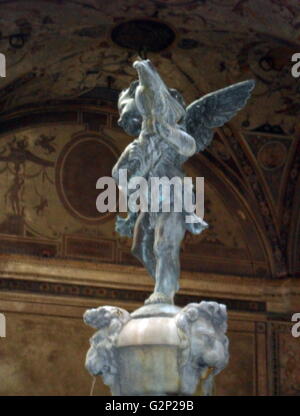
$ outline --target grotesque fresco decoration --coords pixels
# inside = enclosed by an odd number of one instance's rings
[[[2,141],[0,160],[1,169],[0,178],[4,195],[1,201],[1,218],[0,229],[3,234],[10,234],[36,236],[56,241],[63,233],[74,232],[81,220],[89,229],[90,224],[97,226],[105,216],[96,210],[95,202],[98,192],[95,186],[98,177],[110,175],[111,166],[116,162],[116,151],[106,144],[104,139],[87,134],[71,137],[76,128],[64,126],[64,128],[55,127],[51,129],[44,128],[28,129],[9,136]],[[107,155],[104,162],[102,157],[104,152]],[[63,228],[60,219],[64,219]],[[66,210],[71,215],[66,215]],[[92,160],[91,154],[95,155]]]
[[[278,186],[284,178],[283,175],[284,168],[287,162],[289,151],[291,150],[292,138],[280,132],[273,134],[264,131],[258,132],[249,132],[245,135],[247,142],[256,158],[260,169],[265,179],[266,179],[273,198],[273,203],[278,206],[280,203],[280,186]]]
[[[57,163],[56,175],[59,195],[65,207],[74,217],[83,221],[88,224],[99,223],[99,220],[109,216],[109,213],[102,214],[97,211],[95,202],[97,198],[98,192],[95,185],[97,181],[98,177],[109,176],[111,168],[116,159],[116,151],[103,140],[96,136],[83,135],[83,137],[76,138],[70,141],[63,149]]]
[[[14,138],[5,145],[3,147],[0,151],[1,155],[0,158],[4,166],[0,174],[10,173],[12,176],[12,180],[4,196],[5,205],[8,205],[12,212],[16,217],[22,217],[24,214],[24,200],[25,180],[28,179],[37,178],[41,176],[43,181],[50,180],[46,168],[55,166],[53,162],[33,154],[28,148],[29,144],[27,135],[21,139],[17,139],[15,135]],[[40,215],[47,206],[47,198],[43,197],[36,188],[35,190],[40,200],[39,204],[34,207],[37,215]],[[54,137],[46,138],[48,137],[42,135],[33,143],[37,146],[41,145],[48,140],[50,141],[54,139]],[[36,174],[32,171],[32,173],[26,172],[26,166],[30,163],[37,168]]]

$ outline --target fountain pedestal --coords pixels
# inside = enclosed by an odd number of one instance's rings
[[[86,368],[94,376],[101,375],[104,382],[109,386],[113,395],[176,395],[181,396],[194,394],[200,381],[203,395],[211,395],[214,376],[220,372],[226,365],[228,361],[228,340],[225,334],[227,327],[227,315],[225,306],[214,302],[203,302],[193,303],[181,308],[167,304],[152,304],[144,306],[130,314],[125,310],[117,307],[105,306],[88,310],[84,315],[84,322],[98,330],[90,340],[91,345],[86,358]]]

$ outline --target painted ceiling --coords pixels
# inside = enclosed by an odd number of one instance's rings
[[[136,52],[121,48],[112,42],[110,34],[115,25],[130,18],[147,17],[158,19],[170,25],[176,31],[176,39],[172,46],[159,54],[148,53],[168,84],[180,90],[188,102],[205,93],[248,78],[256,78],[255,104],[251,105],[236,119],[236,123],[253,128],[267,122],[280,125],[286,133],[293,133],[295,126],[295,117],[299,112],[300,83],[291,76],[291,55],[299,50],[300,36],[300,3],[296,0],[169,0],[133,0],[105,2],[101,0],[13,1],[0,1],[0,26],[1,30],[0,51],[7,56],[7,78],[0,81],[0,104],[3,111],[24,104],[52,99],[76,97],[98,86],[107,86],[107,76],[113,77],[113,88],[122,89],[136,76],[131,64],[136,57]]]

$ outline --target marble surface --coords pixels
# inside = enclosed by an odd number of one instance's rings
[[[134,312],[134,319],[123,309],[115,307],[106,306],[86,311],[84,318],[85,322],[98,330],[93,336],[90,341],[91,346],[86,356],[86,368],[94,376],[101,376],[105,384],[109,386],[113,395],[193,395],[201,381],[201,395],[212,395],[214,376],[221,372],[226,366],[229,358],[228,345],[228,339],[225,334],[227,329],[227,314],[225,305],[203,301],[199,303],[192,303],[181,309],[167,305],[156,305],[155,316],[147,316]],[[172,310],[173,316],[158,316],[160,308],[163,312]]]

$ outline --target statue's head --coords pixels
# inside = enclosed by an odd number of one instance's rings
[[[139,79],[139,85],[136,91],[135,98],[137,107],[145,117],[152,117],[158,120],[163,117],[164,121],[172,125],[181,121],[185,115],[185,106],[182,98],[178,92],[170,89],[166,85],[154,66],[150,60],[146,59],[147,60],[138,60],[134,62],[133,66],[137,71]]]
[[[128,134],[135,137],[139,135],[141,130],[143,118],[145,102],[140,95],[142,86],[148,88],[148,93],[153,96],[150,102],[150,107],[154,109],[159,113],[163,112],[166,117],[170,118],[170,122],[179,122],[185,113],[185,104],[182,96],[177,90],[166,87],[155,68],[149,60],[135,61],[134,66],[138,73],[139,79],[132,82],[129,87],[121,92],[118,101],[118,107],[120,115],[118,123],[124,130]],[[149,87],[155,94],[150,93]]]
[[[136,105],[135,98],[135,93],[140,81],[136,80],[131,83],[129,87],[121,92],[118,101],[118,107],[120,116],[118,122],[119,126],[123,128],[126,133],[132,136],[138,136],[141,130],[142,122],[142,116],[138,109]]]

